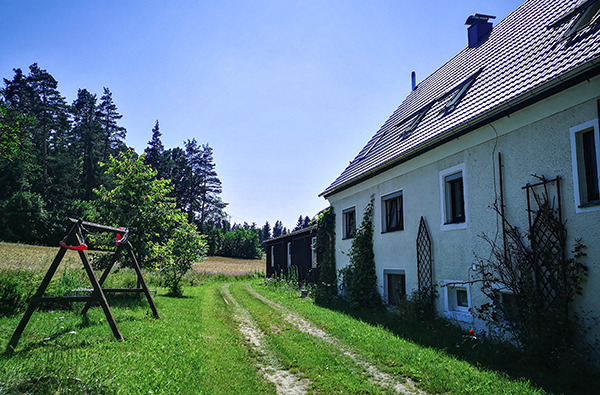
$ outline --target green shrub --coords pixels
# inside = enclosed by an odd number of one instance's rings
[[[0,269],[0,316],[8,316],[16,314],[25,309],[29,300],[33,295],[37,288],[37,276],[31,271],[19,269],[14,269],[10,270],[4,269]]]

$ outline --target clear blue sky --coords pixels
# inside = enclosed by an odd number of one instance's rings
[[[110,88],[128,134],[126,143],[141,154],[151,137],[151,129],[158,118],[165,148],[181,147],[186,139],[193,139],[211,145],[231,221],[273,225],[278,219],[291,229],[300,214],[312,216],[329,204],[318,196],[342,171],[410,91],[410,72],[416,70],[418,80],[422,80],[467,46],[466,18],[475,12],[497,16],[496,24],[524,1],[520,0],[479,0],[431,1],[393,0],[343,1],[339,0],[273,1],[92,0],[0,0],[0,77],[12,79],[14,67],[26,71],[34,61],[57,79],[60,91],[70,104],[81,87],[101,96],[103,87]]]

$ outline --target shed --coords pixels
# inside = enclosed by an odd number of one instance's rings
[[[264,241],[266,248],[266,271],[267,277],[281,277],[294,278],[296,275],[298,282],[315,283],[318,281],[319,272],[318,263],[322,260],[321,253],[316,250],[316,242],[317,226],[315,225],[284,235]]]

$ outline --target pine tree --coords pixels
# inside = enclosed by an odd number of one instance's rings
[[[297,231],[302,229],[303,227],[304,220],[302,215],[300,215],[298,219],[297,223],[295,227],[292,231]]]
[[[100,99],[100,103],[97,110],[98,120],[103,133],[102,161],[107,162],[109,155],[124,151],[125,147],[126,129],[123,127],[118,125],[117,121],[123,117],[117,112],[117,108],[113,101],[112,93],[108,88],[104,87],[103,90],[103,95]]]
[[[273,226],[272,237],[275,238],[281,236],[283,232],[283,225],[281,221],[277,220],[275,223],[274,228]]]
[[[65,99],[57,89],[58,85],[57,81],[46,70],[40,69],[36,63],[30,65],[30,72],[26,79],[27,84],[29,85],[30,103],[30,114],[36,119],[35,133],[32,137],[35,146],[40,147],[41,151],[40,155],[42,171],[42,178],[44,186],[48,184],[48,157],[49,145],[53,142],[60,141],[63,133],[68,130],[69,126],[67,115],[67,107]]]
[[[308,216],[305,216],[303,223],[303,229],[306,228],[308,228],[310,225],[311,220],[310,219]]]
[[[85,89],[79,89],[77,97],[73,104],[74,118],[74,124],[73,133],[77,142],[76,147],[82,159],[81,168],[81,176],[82,198],[90,201],[93,197],[93,189],[99,186],[98,182],[100,169],[98,164],[101,158],[102,152],[102,132],[96,111],[96,95],[91,93]]]
[[[271,238],[271,229],[270,225],[268,221],[267,220],[261,229],[260,236],[260,241],[262,242]]]
[[[166,178],[166,171],[167,173],[166,164],[168,158],[165,154],[164,146],[161,140],[162,133],[160,131],[159,120],[155,120],[155,125],[152,130],[152,139],[148,142],[148,146],[145,150],[146,153],[145,162],[157,171],[157,178]]]
[[[187,213],[189,222],[194,221],[202,233],[206,224],[223,218],[226,205],[221,199],[219,195],[222,191],[221,182],[216,173],[212,153],[212,148],[207,145],[198,146],[196,140],[192,139],[185,142],[185,151],[187,163],[184,198],[184,209]]]

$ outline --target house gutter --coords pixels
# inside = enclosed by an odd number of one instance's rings
[[[319,197],[327,198],[361,183],[397,166],[462,136],[534,104],[592,78],[600,74],[600,58],[597,58],[573,70],[558,77],[552,81],[536,88],[500,106],[477,118],[462,124],[451,130],[393,159],[370,170],[362,175],[348,181],[328,191],[322,192]]]

